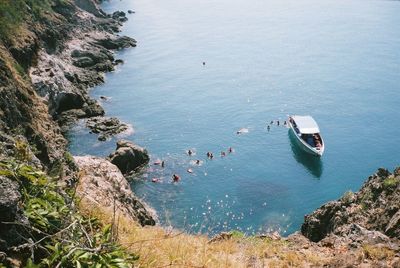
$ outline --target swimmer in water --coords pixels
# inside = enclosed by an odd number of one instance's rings
[[[273,122],[273,121],[271,121],[270,123],[272,126]]]
[[[203,66],[205,66],[205,64],[207,63],[203,62]]]
[[[229,153],[233,153],[233,148],[231,147],[229,147],[228,151]]]
[[[213,157],[213,153],[210,153],[210,159],[213,159],[214,155]]]
[[[165,163],[164,159],[161,163],[161,167],[164,168],[165,167]]]
[[[187,152],[190,157],[193,153],[194,152],[190,149],[189,148],[188,152]]]
[[[199,165],[200,165],[200,160],[196,160],[196,164]]]
[[[285,127],[287,125],[287,121],[285,119],[284,123]]]
[[[210,152],[207,152],[207,158],[210,158],[211,154]]]
[[[281,125],[280,124],[280,121],[278,119],[277,121],[277,126]]]
[[[269,133],[270,130],[270,126],[268,124],[267,129]]]
[[[187,169],[188,174],[189,173],[193,173],[193,171],[190,167],[189,169]]]
[[[178,182],[180,180],[180,176],[176,175],[178,174],[173,174],[172,176],[173,182]]]
[[[221,151],[221,157],[225,157],[226,155],[227,154],[223,151]]]

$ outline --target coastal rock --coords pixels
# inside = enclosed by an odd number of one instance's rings
[[[78,67],[84,68],[93,66],[94,64],[95,66],[95,62],[91,58],[87,57],[82,57],[77,59],[76,59],[73,64]]]
[[[155,225],[155,221],[152,215],[139,199],[135,197],[130,188],[129,184],[118,168],[118,167],[106,160],[98,157],[88,156],[73,157],[80,170],[84,171],[79,181],[77,189],[77,194],[85,204],[86,207],[92,207],[95,209],[105,210],[111,215],[116,212],[116,218],[118,218],[118,214],[122,214],[124,216],[136,221],[142,225]]]
[[[136,40],[132,38],[124,36],[121,37],[113,38],[98,39],[96,42],[98,44],[107,49],[111,49],[116,50],[124,48],[132,47],[136,47]]]
[[[121,121],[114,117],[109,118],[105,117],[95,117],[87,120],[86,125],[90,130],[93,133],[100,134],[98,138],[99,140],[103,141],[112,136],[121,133],[125,131],[129,128],[126,124],[119,122]]]
[[[149,156],[147,150],[129,141],[125,140],[121,140],[117,142],[117,148],[115,152],[109,155],[110,162],[114,164],[120,169],[123,174],[127,174],[136,170],[140,167],[148,163],[149,161]]]
[[[112,18],[121,22],[126,22],[128,20],[126,16],[125,12],[121,11],[117,11],[112,14]]]
[[[387,169],[380,169],[366,181],[359,192],[355,193],[346,193],[341,199],[327,203],[309,215],[305,215],[305,220],[301,228],[302,233],[312,241],[318,242],[330,234],[346,237],[352,241],[353,245],[357,246],[363,241],[371,243],[387,242],[389,238],[395,238],[400,236],[400,178],[397,167],[393,175]]]
[[[96,2],[91,0],[74,0],[74,3],[80,8],[98,17],[105,17],[106,15],[98,6]]]

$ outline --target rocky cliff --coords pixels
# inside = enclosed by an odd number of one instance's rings
[[[86,168],[88,174],[94,169],[93,165],[80,161],[78,166],[67,150],[67,141],[64,136],[69,124],[80,118],[93,118],[97,132],[105,138],[129,128],[117,119],[98,118],[104,116],[104,110],[88,93],[89,88],[104,82],[104,73],[113,70],[121,61],[114,58],[114,50],[136,46],[135,39],[117,35],[123,22],[127,20],[124,12],[117,12],[109,16],[100,9],[96,0],[15,0],[0,2],[0,201],[0,263],[4,262],[9,266],[18,266],[27,265],[27,261],[40,262],[50,253],[43,250],[43,246],[51,240],[64,228],[68,229],[60,237],[71,235],[68,228],[75,228],[82,217],[75,210],[75,195],[69,195],[79,186],[78,194],[92,192],[102,208],[109,208],[109,201],[118,204],[118,208],[133,221],[143,225],[155,223],[152,217],[130,190],[129,185],[115,166],[103,159],[98,167],[105,172],[90,177],[82,175]],[[52,223],[55,217],[60,217],[63,207],[52,207],[59,201],[70,209],[72,218],[66,217],[64,224],[59,222],[54,230],[48,230],[42,224]],[[33,197],[28,195],[24,189],[35,187],[44,181],[51,181],[51,177],[57,180],[57,188],[52,182],[43,188],[42,196]],[[81,234],[87,232],[88,244],[77,243],[82,247],[88,247],[88,253],[97,253],[100,249],[93,248],[93,234],[86,230],[85,224],[79,226]],[[94,190],[89,182],[94,181],[99,186]],[[59,267],[64,262],[57,259]],[[48,191],[53,192],[52,196],[48,196]],[[49,234],[45,238],[43,232]],[[40,212],[44,215],[35,215]],[[46,173],[49,177],[43,177]]]
[[[235,238],[235,233],[225,234],[210,241],[204,237],[183,234],[180,241],[179,234],[159,229],[136,229],[130,232],[130,226],[155,224],[153,217],[133,194],[121,172],[128,173],[148,162],[147,151],[126,141],[120,142],[116,152],[109,157],[116,166],[106,160],[92,157],[71,157],[66,148],[67,142],[63,135],[71,122],[79,118],[91,118],[87,125],[102,139],[129,128],[117,119],[104,117],[103,108],[88,95],[88,89],[104,81],[104,72],[111,71],[120,61],[114,57],[113,50],[136,46],[135,40],[117,34],[121,25],[127,18],[122,11],[107,16],[99,7],[96,0],[14,0],[0,2],[0,261],[9,266],[23,266],[34,263],[49,267],[72,267],[78,264],[85,267],[101,262],[122,267],[131,266],[138,257],[124,254],[116,244],[118,228],[102,226],[94,218],[81,215],[77,201],[100,210],[109,218],[121,213],[128,222],[124,229],[125,235],[122,240],[142,256],[142,266],[154,266],[245,267],[281,266],[322,267],[400,267],[399,237],[400,233],[400,168],[396,169],[393,174],[384,169],[371,176],[358,193],[346,193],[341,199],[327,203],[306,217],[300,233],[284,238],[274,235]]]

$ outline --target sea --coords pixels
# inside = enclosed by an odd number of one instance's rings
[[[366,179],[380,167],[393,170],[400,162],[400,1],[367,0],[125,0],[111,0],[102,4],[102,8],[109,13],[119,10],[126,12],[129,20],[125,23],[120,34],[137,39],[137,47],[116,52],[116,58],[125,61],[114,72],[108,73],[104,84],[91,89],[91,95],[103,105],[107,116],[117,117],[133,127],[132,131],[103,142],[97,140],[97,135],[90,134],[83,121],[78,122],[69,133],[70,149],[74,155],[96,155],[106,157],[114,150],[118,139],[128,139],[148,150],[151,156],[150,164],[129,180],[134,193],[155,210],[160,225],[195,233],[213,235],[221,231],[236,230],[249,235],[276,231],[285,236],[300,230],[304,217],[325,203],[338,198],[348,191],[357,191]],[[284,123],[289,115],[311,115],[318,123],[325,142],[325,153],[320,159],[304,153],[297,146]],[[180,175],[180,182],[173,183],[172,174]],[[165,160],[165,167],[153,164]],[[207,152],[213,152],[213,159],[207,158]],[[187,153],[189,149],[194,152],[190,157]]]

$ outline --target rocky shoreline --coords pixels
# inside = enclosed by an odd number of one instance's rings
[[[89,96],[89,89],[104,82],[104,73],[114,70],[122,61],[115,58],[114,50],[137,46],[134,39],[116,34],[127,19],[126,14],[120,11],[108,16],[99,7],[96,0],[74,0],[64,4],[54,4],[55,14],[45,14],[44,23],[33,21],[24,26],[27,30],[24,36],[15,36],[16,40],[0,43],[0,159],[13,158],[37,168],[64,183],[62,187],[76,186],[76,194],[88,209],[99,210],[108,215],[121,215],[133,224],[146,225],[156,225],[156,214],[134,195],[125,176],[148,164],[149,156],[146,150],[129,141],[120,140],[115,151],[107,159],[90,156],[72,157],[66,149],[67,141],[63,135],[77,119],[84,119],[90,131],[99,135],[98,139],[103,141],[116,134],[132,131],[132,127],[115,118],[106,117],[100,103]],[[294,251],[305,258],[315,252],[326,267],[400,267],[400,167],[391,173],[383,168],[371,175],[358,193],[347,193],[337,201],[331,201],[306,217],[300,231],[284,239],[277,234],[261,235],[255,238],[261,241],[281,241],[289,244],[285,249],[290,253]],[[6,232],[10,227],[3,222],[20,222],[25,224],[27,220],[18,204],[21,200],[21,194],[17,184],[9,179],[5,170],[0,176],[0,262],[11,252],[20,246],[13,237],[18,227]],[[246,261],[248,267],[256,267],[277,259],[279,254],[263,253]],[[234,239],[234,233],[226,233],[209,240],[207,244],[222,243]]]

